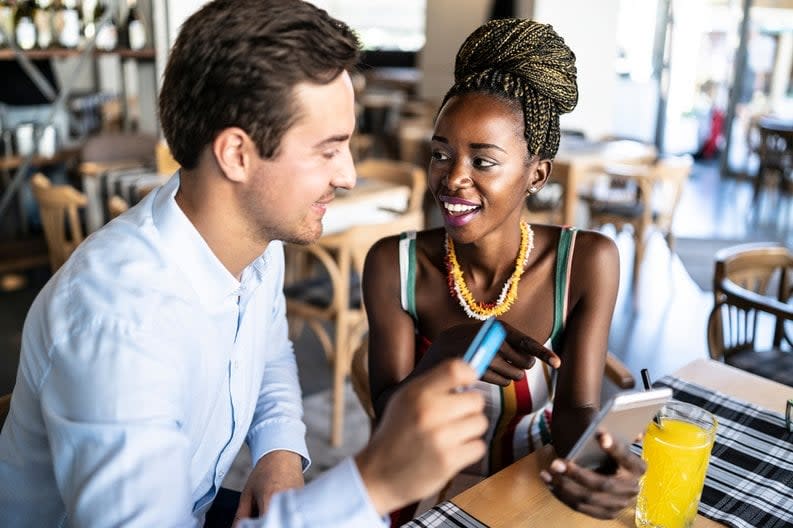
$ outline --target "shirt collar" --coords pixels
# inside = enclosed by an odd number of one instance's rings
[[[180,184],[180,175],[178,171],[173,177],[158,190],[153,203],[152,214],[154,224],[158,231],[164,246],[183,272],[204,305],[210,305],[219,302],[232,295],[239,294],[240,283],[221,262],[209,247],[203,238],[175,201],[175,196]],[[248,276],[247,270],[243,273],[243,277]],[[254,261],[259,265],[261,258]]]

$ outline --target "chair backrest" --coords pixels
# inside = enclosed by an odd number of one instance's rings
[[[117,217],[123,213],[128,210],[129,206],[127,202],[121,197],[117,195],[114,195],[108,198],[108,202],[107,205],[111,220]]]
[[[411,192],[408,201],[407,211],[421,211],[424,196],[426,189],[426,171],[420,167],[408,162],[370,158],[356,164],[356,170],[359,177],[379,180],[397,184],[410,186]]]
[[[368,371],[368,340],[364,338],[353,354],[351,370],[351,382],[353,389],[370,421],[374,421],[375,415],[371,395]]]
[[[748,350],[757,350],[758,314],[768,314],[774,325],[773,346],[779,348],[784,339],[790,346],[790,341],[785,334],[785,320],[790,319],[793,309],[787,304],[792,290],[793,254],[786,248],[770,243],[755,243],[736,246],[719,251],[715,257],[714,286],[714,306],[708,322],[708,344],[712,359],[721,359],[733,353]]]
[[[653,186],[651,202],[654,223],[663,230],[668,232],[671,228],[674,215],[680,201],[681,196],[693,166],[693,158],[689,155],[681,156],[666,156],[659,159],[652,167]]]
[[[180,166],[178,162],[173,157],[167,143],[163,139],[157,143],[155,149],[156,165],[156,169],[159,174],[165,174],[169,175],[179,170]]]
[[[343,262],[345,258],[349,264],[349,269],[357,274],[362,275],[366,256],[370,248],[379,240],[385,237],[403,232],[423,229],[423,215],[420,211],[409,211],[400,215],[396,215],[391,221],[362,225],[353,227],[339,233],[335,233],[321,238],[317,244],[322,247],[332,250],[336,255],[336,263]],[[346,300],[342,300],[339,305],[346,306]]]
[[[793,129],[786,127],[782,127],[776,126],[774,122],[761,119],[758,125],[760,138],[760,142],[758,146],[758,154],[760,158],[761,168],[782,171],[793,169]]]
[[[86,196],[70,185],[52,185],[49,179],[42,174],[38,173],[31,178],[31,187],[35,198],[38,203],[41,219],[49,254],[51,269],[53,273],[65,262],[76,247],[84,238],[79,216],[78,210],[86,206],[88,201]]]

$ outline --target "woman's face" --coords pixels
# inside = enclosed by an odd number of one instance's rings
[[[537,161],[528,162],[527,145],[523,135],[524,129],[522,111],[518,105],[512,105],[500,98],[480,93],[470,93],[451,98],[444,107],[437,118],[431,146],[432,153],[429,174],[429,186],[441,210],[446,229],[455,240],[464,243],[475,241],[502,225],[517,225],[529,187],[536,181]]]

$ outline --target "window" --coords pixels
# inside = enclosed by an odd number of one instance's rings
[[[344,0],[309,0],[334,17],[344,21],[357,32],[365,50],[418,52],[425,44],[425,24],[426,0]]]

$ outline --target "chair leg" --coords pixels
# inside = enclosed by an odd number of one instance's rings
[[[634,292],[638,291],[640,276],[640,270],[646,247],[644,230],[640,229],[636,229],[634,233],[635,252],[634,255],[633,282]]]
[[[334,447],[341,447],[343,440],[343,433],[344,411],[345,402],[344,397],[344,386],[349,363],[348,358],[348,325],[346,319],[343,314],[339,314],[336,325],[335,346],[333,365],[333,390],[332,413],[331,436],[331,445]]]

